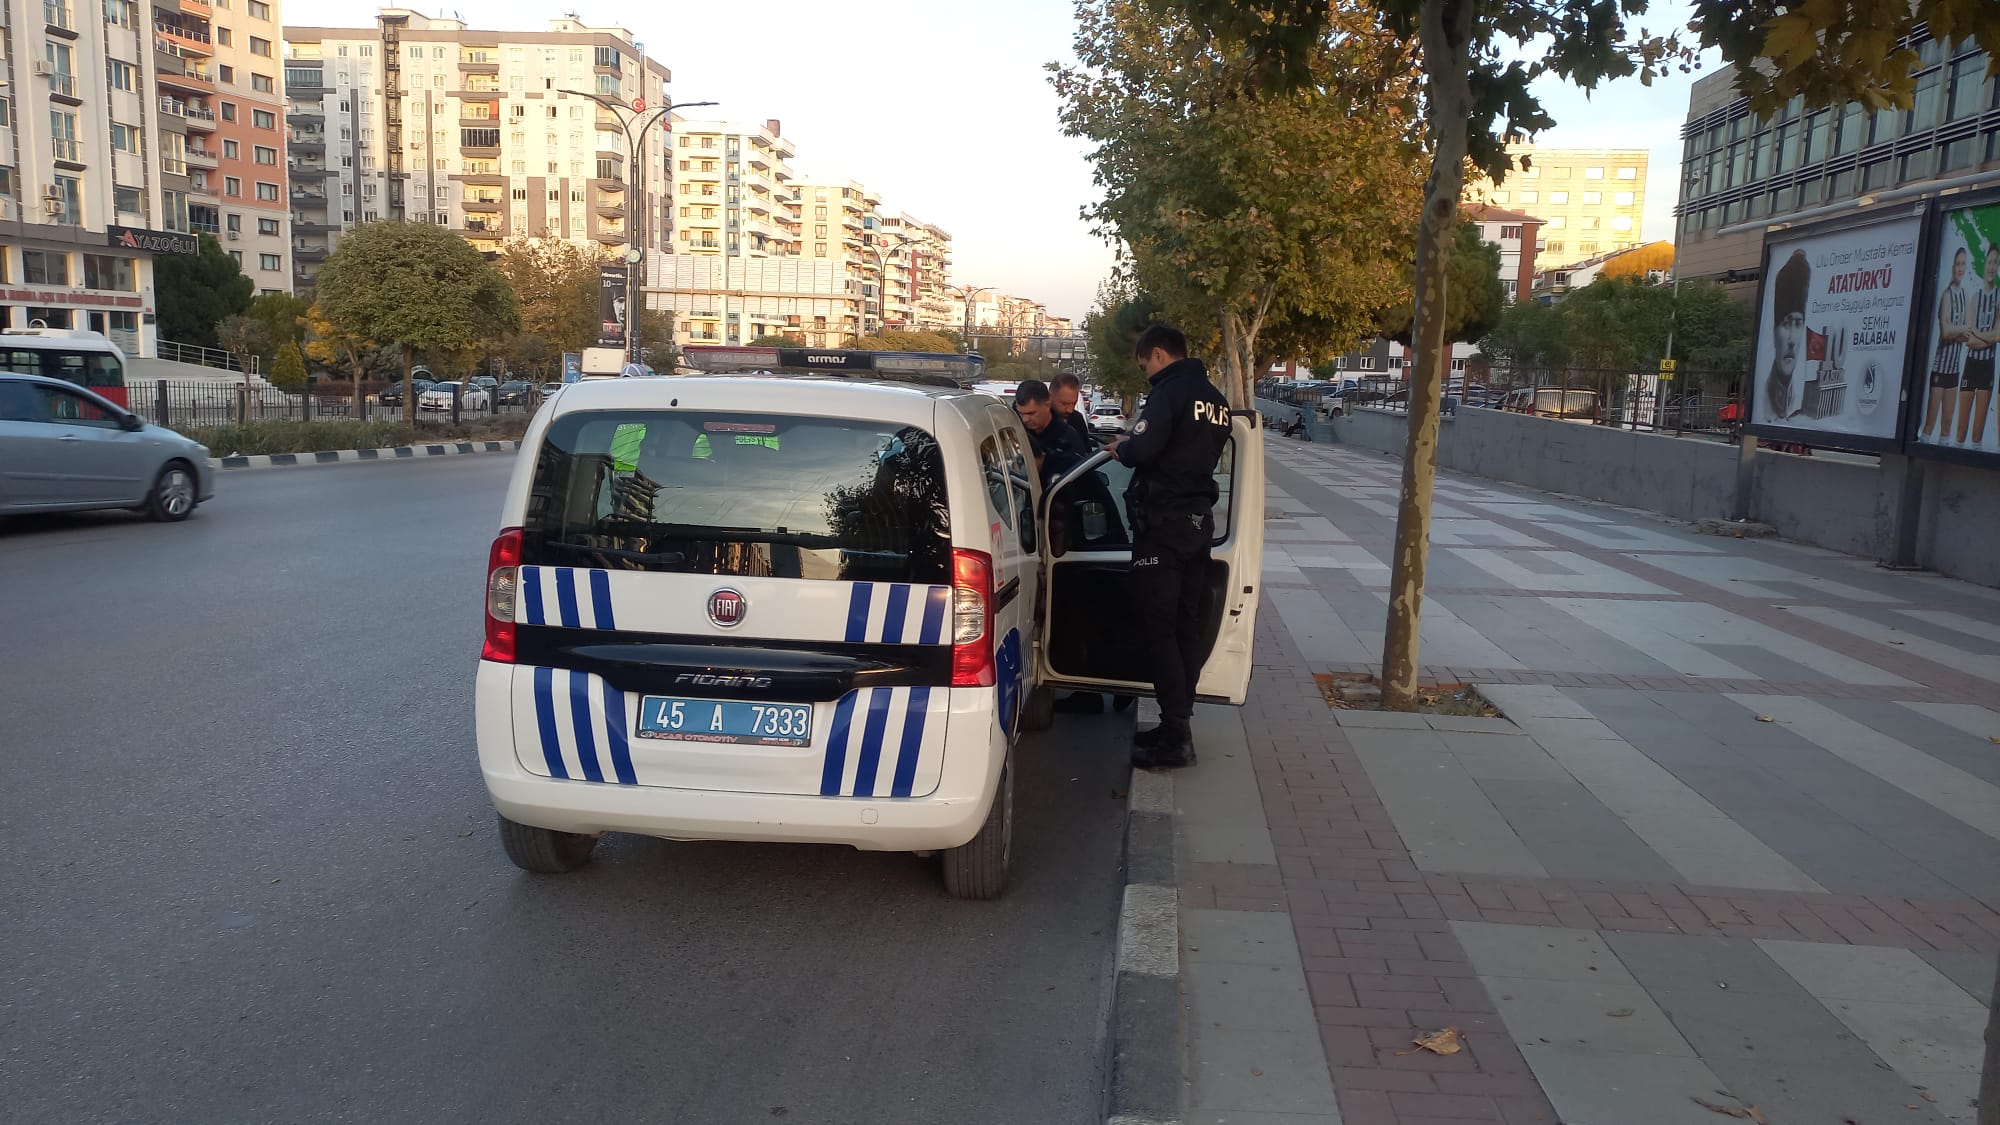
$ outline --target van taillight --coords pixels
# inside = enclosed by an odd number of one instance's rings
[[[993,640],[993,590],[991,557],[973,550],[954,549],[952,556],[953,569],[952,616],[953,637],[952,686],[992,687],[997,681]]]
[[[522,544],[522,531],[518,528],[510,528],[502,531],[490,547],[486,601],[485,632],[482,659],[512,664],[516,659],[517,626],[515,622],[519,567]]]

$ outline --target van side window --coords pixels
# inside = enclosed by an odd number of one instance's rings
[[[1014,523],[1009,498],[1009,487],[1006,471],[1002,464],[995,437],[986,437],[982,443],[980,449],[981,468],[987,497],[991,509],[1007,527],[1012,528]]]
[[[1012,427],[1001,429],[1001,436],[1006,448],[1009,477],[1020,517],[1019,525],[1020,540],[1023,550],[1032,553],[1039,550],[1034,511],[1034,501],[1030,483],[1035,469],[1025,453],[1019,435]]]

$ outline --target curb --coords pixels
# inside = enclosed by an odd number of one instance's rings
[[[520,440],[497,441],[429,443],[391,448],[326,451],[293,454],[239,455],[209,459],[211,468],[226,470],[294,467],[349,462],[405,459],[436,456],[450,456],[490,452],[514,452],[520,448]]]
[[[1185,1029],[1181,991],[1179,910],[1174,866],[1173,775],[1134,770],[1129,783],[1124,864],[1126,878],[1117,934],[1115,977],[1110,1017],[1110,1062],[1106,1114],[1107,1125],[1178,1125],[1186,1088]],[[1140,716],[1158,715],[1150,700],[1140,700]]]

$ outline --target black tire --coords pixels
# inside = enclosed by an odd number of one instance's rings
[[[1013,807],[1013,774],[1010,761],[1002,770],[997,791],[985,821],[971,841],[941,853],[941,871],[946,892],[956,898],[979,900],[1000,898],[1007,886],[1011,854]]]
[[[1055,715],[1053,690],[1039,685],[1029,691],[1021,713],[1021,729],[1025,731],[1043,731],[1053,725]]]
[[[587,863],[597,842],[596,836],[567,833],[521,824],[502,815],[498,817],[502,845],[509,859],[522,870],[536,873],[556,874],[574,871]]]
[[[176,522],[186,519],[198,505],[199,478],[194,468],[184,461],[174,460],[164,465],[152,484],[143,509],[148,518],[158,522]]]

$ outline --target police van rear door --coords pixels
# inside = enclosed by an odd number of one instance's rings
[[[1101,453],[1051,487],[1041,526],[1048,585],[1041,642],[1036,649],[1037,676],[1044,686],[1152,695],[1148,656],[1136,628],[1129,578],[1132,557],[1124,492],[1132,471]],[[1261,582],[1264,512],[1263,429],[1255,412],[1234,412],[1230,440],[1215,471],[1220,494],[1214,512],[1216,528],[1203,602],[1202,628],[1209,653],[1197,686],[1202,701],[1241,704],[1246,700]]]

